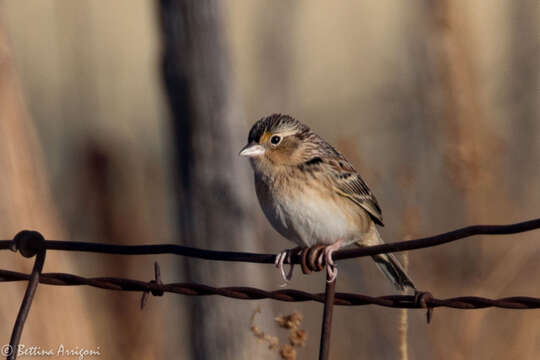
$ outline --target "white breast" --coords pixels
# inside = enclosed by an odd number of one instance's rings
[[[298,192],[280,196],[272,196],[259,186],[257,191],[261,205],[266,216],[275,229],[283,236],[301,246],[311,246],[317,244],[331,244],[340,239],[350,242],[357,236],[356,230],[347,217],[344,209],[339,207],[330,197],[323,197],[312,188],[306,187]]]

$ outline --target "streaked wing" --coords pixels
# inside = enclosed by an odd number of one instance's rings
[[[335,180],[336,191],[341,195],[348,198],[358,205],[365,209],[372,217],[375,222],[380,225],[383,226],[382,212],[375,197],[360,176],[355,172],[346,172],[344,171],[334,175],[336,182]]]
[[[330,145],[325,142],[319,144],[323,149],[324,157],[314,157],[302,165],[311,167],[316,171],[313,167],[317,168],[324,174],[330,177],[330,183],[338,194],[349,199],[368,212],[376,223],[383,226],[382,212],[375,197],[361,177],[357,173],[349,162],[336,150]]]

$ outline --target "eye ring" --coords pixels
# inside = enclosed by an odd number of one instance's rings
[[[281,137],[277,135],[273,135],[275,136],[272,136],[270,140],[271,144],[275,145],[279,144],[280,140],[281,142]]]

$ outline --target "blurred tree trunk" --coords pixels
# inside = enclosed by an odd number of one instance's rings
[[[185,244],[201,248],[245,250],[253,249],[255,237],[252,214],[251,179],[246,166],[237,155],[240,147],[245,141],[248,129],[243,124],[234,103],[234,90],[231,85],[228,56],[224,43],[222,21],[219,2],[214,0],[194,1],[161,0],[160,5],[160,16],[163,33],[163,73],[166,90],[170,102],[176,158],[180,233]],[[255,342],[250,336],[247,322],[251,314],[250,305],[227,301],[222,298],[193,298],[190,336],[192,345],[192,359],[229,359],[252,358]],[[249,278],[255,286],[264,287],[261,276],[256,267],[251,271],[246,271],[246,264],[220,264],[187,259],[185,270],[190,281],[203,282],[218,286],[242,284]]]
[[[0,25],[0,137],[0,222],[0,239],[10,239],[21,229],[37,229],[48,239],[63,238],[64,233],[53,204],[43,160],[43,156],[35,130],[24,106],[19,85],[16,76],[10,48],[2,27]],[[62,288],[39,285],[37,292],[22,334],[21,344],[28,346],[36,346],[42,349],[56,349],[62,343],[66,348],[95,348],[92,323],[87,321],[79,321],[90,317],[82,292],[74,288]],[[0,344],[7,344],[26,286],[26,282],[2,284],[2,295],[0,299]],[[0,262],[3,269],[30,273],[34,259],[28,260],[19,255],[3,250],[0,254]],[[71,258],[57,252],[49,252],[44,267],[44,273],[54,268],[66,272],[72,272],[75,267]]]

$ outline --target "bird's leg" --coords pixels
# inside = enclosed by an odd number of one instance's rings
[[[280,270],[280,273],[284,282],[281,286],[283,287],[287,285],[287,284],[292,278],[294,268],[294,264],[290,264],[289,272],[286,275],[284,268],[284,263],[287,258],[290,261],[291,254],[295,251],[297,251],[301,248],[297,247],[292,249],[288,249],[276,255],[276,257],[274,263],[276,267]]]
[[[332,257],[333,253],[341,248],[343,242],[342,238],[334,243],[325,247],[318,260],[321,263],[324,255],[324,260],[326,264],[327,276],[327,282],[332,283],[337,277],[338,270],[336,266]]]

